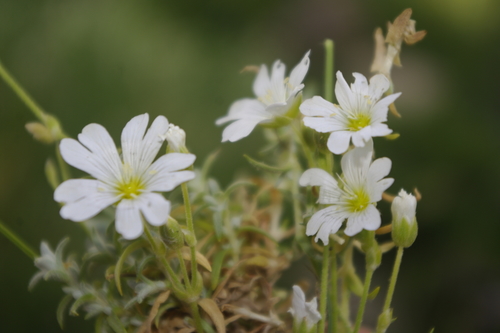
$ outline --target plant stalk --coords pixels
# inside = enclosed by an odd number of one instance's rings
[[[374,272],[374,270],[370,269],[368,269],[365,276],[364,287],[362,296],[358,310],[354,329],[352,333],[358,333],[362,323],[365,308],[366,304],[372,277]]]
[[[322,267],[321,280],[320,310],[321,318],[318,328],[318,333],[324,333],[326,325],[326,313],[328,298],[328,283],[329,261],[329,254],[330,252],[328,246],[324,246],[323,255]]]
[[[34,260],[40,256],[29,246],[29,245],[13,232],[0,220],[0,233],[2,234],[8,239],[24,253],[31,259]]]

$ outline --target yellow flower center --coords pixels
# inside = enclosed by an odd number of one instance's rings
[[[370,199],[367,193],[363,190],[359,190],[354,192],[353,196],[349,199],[347,200],[347,204],[349,211],[353,212],[358,212],[362,211],[367,208],[367,207],[370,203]]]
[[[348,121],[348,128],[352,131],[358,131],[365,127],[369,125],[371,121],[371,117],[369,115],[365,114],[358,114],[353,118],[349,118]]]
[[[131,199],[135,198],[141,193],[144,188],[144,186],[140,180],[135,178],[133,178],[127,182],[122,183],[117,186],[117,191],[122,195],[122,199]]]

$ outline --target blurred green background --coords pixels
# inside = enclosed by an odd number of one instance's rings
[[[241,152],[255,154],[262,142],[259,129],[236,144],[220,144],[222,130],[214,125],[215,119],[225,114],[232,100],[252,96],[253,74],[238,74],[245,65],[267,63],[280,59],[291,68],[311,49],[311,67],[306,80],[306,98],[322,91],[323,51],[320,42],[331,37],[336,43],[335,65],[351,81],[350,73],[356,71],[368,75],[373,53],[372,31],[398,15],[403,9],[411,7],[419,29],[428,30],[428,36],[416,46],[402,48],[402,68],[393,70],[395,89],[404,93],[396,103],[403,118],[389,117],[389,126],[403,135],[396,141],[376,140],[377,156],[389,156],[393,162],[392,176],[397,180],[389,191],[418,187],[424,197],[418,206],[419,238],[405,254],[393,304],[397,318],[390,332],[428,332],[432,326],[438,332],[500,332],[500,130],[500,70],[500,2],[496,0],[395,0],[379,1],[357,0],[256,0],[110,1],[0,0],[0,59],[44,109],[60,118],[67,133],[75,137],[87,123],[95,122],[104,125],[116,139],[126,122],[135,115],[147,112],[152,116],[162,114],[187,131],[189,148],[202,160],[212,151],[221,148],[221,154],[212,174],[225,185],[239,169],[248,169]],[[43,238],[53,246],[67,234],[72,240],[70,248],[77,250],[83,246],[81,230],[76,224],[61,219],[43,172],[46,157],[53,154],[53,148],[34,141],[24,129],[24,124],[36,119],[6,85],[0,81],[0,218],[36,249]],[[36,272],[32,262],[0,234],[0,332],[60,332],[54,312],[63,293],[56,282],[40,283],[32,293],[27,291],[28,280]],[[394,253],[385,254],[382,268],[376,272],[376,283],[386,287]],[[80,318],[69,318],[66,332],[91,332],[93,324]],[[369,305],[365,324],[373,327],[380,305],[381,297]]]

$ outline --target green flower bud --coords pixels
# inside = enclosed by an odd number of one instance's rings
[[[30,122],[25,125],[26,130],[34,137],[34,139],[38,141],[46,144],[50,144],[54,142],[54,138],[52,134],[48,128],[44,125],[38,122]]]
[[[61,181],[60,181],[58,169],[56,165],[53,160],[49,158],[46,162],[45,167],[45,174],[47,179],[49,183],[53,189],[54,190],[60,185]]]
[[[169,217],[165,225],[160,228],[161,235],[167,246],[173,249],[179,249],[184,246],[184,236],[180,226],[177,221]]]
[[[392,322],[393,321],[392,316],[392,309],[389,308],[380,314],[378,318],[377,327],[376,332],[385,332]]]
[[[181,229],[184,236],[184,239],[186,243],[189,247],[193,247],[197,245],[197,240],[195,236],[186,226],[182,226]]]
[[[418,227],[415,215],[417,202],[415,197],[411,194],[406,193],[404,190],[401,190],[396,198],[394,198],[391,208],[393,218],[392,225],[392,236],[394,243],[398,246],[408,247],[412,245],[416,238],[418,233]]]
[[[367,270],[372,270],[372,271],[376,269],[380,266],[382,253],[380,247],[375,238],[375,232],[373,231],[364,230],[357,235],[356,236],[359,241],[360,241],[362,249],[365,253],[365,257],[366,265]]]

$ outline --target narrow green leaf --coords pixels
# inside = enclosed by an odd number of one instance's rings
[[[69,304],[72,300],[73,298],[71,294],[67,294],[67,295],[63,297],[58,306],[56,312],[57,320],[61,329],[64,329],[64,313]]]
[[[276,243],[278,242],[266,231],[262,229],[252,226],[241,226],[243,227],[239,227],[237,231],[238,233],[243,232],[252,232],[260,234],[264,236],[270,240]]]
[[[104,322],[106,318],[106,315],[102,314],[98,316],[95,322],[95,327],[94,325],[95,333],[105,333],[106,331],[104,328]]]
[[[378,294],[380,290],[380,286],[376,287],[373,291],[368,294],[368,299],[371,300],[375,299]]]
[[[215,161],[220,152],[220,149],[208,155],[203,164],[201,171],[201,175],[202,179],[206,179],[208,172]]]
[[[126,259],[131,253],[140,248],[144,247],[148,245],[148,241],[141,239],[139,239],[134,242],[127,247],[123,252],[118,261],[115,267],[114,274],[116,286],[121,296],[122,294],[123,296],[120,277],[123,266],[124,263]]]
[[[249,156],[245,154],[243,155],[245,158],[250,164],[258,169],[261,169],[266,171],[275,172],[282,172],[286,171],[290,169],[289,167],[285,168],[281,168],[267,165],[267,164],[255,160]]]
[[[221,270],[224,258],[228,252],[228,250],[222,250],[224,251],[217,252],[214,257],[212,265],[211,285],[211,289],[214,290],[218,285]]]
[[[224,211],[215,211],[213,215],[213,224],[216,237],[218,241],[220,241],[224,232],[223,227],[223,217]]]
[[[107,319],[107,321],[110,327],[117,333],[127,333],[127,331],[125,327],[121,321],[115,314],[111,314]]]
[[[231,184],[226,190],[224,194],[226,197],[230,195],[233,191],[242,186],[255,186],[257,185],[252,182],[243,180],[244,181],[238,181]]]
[[[70,314],[74,316],[78,316],[78,315],[77,311],[80,306],[86,303],[95,299],[95,297],[93,294],[87,293],[89,294],[85,294],[78,298],[73,304],[70,309]]]

